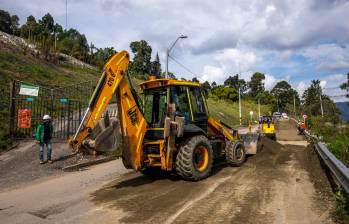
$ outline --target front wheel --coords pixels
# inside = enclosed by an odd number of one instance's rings
[[[225,149],[225,154],[227,162],[232,166],[240,166],[245,162],[246,158],[246,153],[245,148],[243,143],[239,141],[235,141],[237,142],[228,142]]]
[[[212,147],[209,140],[204,135],[199,135],[190,138],[182,144],[176,157],[175,166],[176,171],[183,179],[188,180],[197,181],[205,178],[209,176],[211,172],[212,168],[213,160],[213,154]]]

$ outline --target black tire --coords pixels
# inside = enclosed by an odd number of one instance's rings
[[[234,142],[229,142],[226,144],[225,153],[226,159],[230,166],[240,166],[245,162],[246,158],[246,153],[244,145],[241,141],[232,141]]]
[[[197,181],[205,178],[209,176],[211,172],[213,164],[213,154],[212,147],[209,140],[204,135],[198,135],[193,137],[189,138],[182,144],[176,157],[175,166],[176,171],[179,176],[186,180]]]

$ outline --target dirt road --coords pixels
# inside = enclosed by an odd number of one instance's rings
[[[162,176],[155,178],[149,178],[133,172],[129,172],[123,168],[119,160],[95,166],[85,171],[67,174],[49,179],[24,187],[0,192],[0,220],[6,223],[157,223],[334,223],[332,218],[334,207],[334,201],[329,184],[324,173],[321,169],[316,155],[301,137],[297,135],[294,127],[287,121],[280,122],[278,136],[279,143],[263,138],[264,148],[255,156],[249,157],[246,163],[239,168],[222,165],[215,167],[212,177],[199,182],[186,182],[173,175]]]

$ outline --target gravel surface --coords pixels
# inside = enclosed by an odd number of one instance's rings
[[[75,154],[77,155],[72,155],[67,143],[53,143],[52,147],[53,149],[52,154],[53,164],[46,163],[44,164],[39,164],[39,156],[38,154],[39,150],[37,145],[31,141],[22,141],[18,146],[18,147],[5,153],[0,156],[0,191],[10,188],[15,188],[24,185],[32,184],[33,181],[39,181],[43,178],[53,177],[57,176],[64,175],[62,168],[74,164],[101,158],[106,157],[102,155],[98,156]],[[46,158],[46,150],[45,152],[45,160]]]
[[[197,182],[184,181],[174,174],[165,174],[154,177],[148,177],[125,169],[119,159],[106,163],[94,166],[79,172],[71,172],[49,178],[42,178],[25,186],[22,185],[16,189],[10,189],[0,192],[0,220],[5,223],[184,223],[292,223],[335,223],[333,216],[335,205],[329,182],[320,165],[318,158],[311,147],[307,146],[302,136],[298,136],[294,126],[286,120],[279,123],[278,137],[283,143],[276,142],[266,138],[262,140],[263,146],[257,155],[250,156],[242,167],[230,167],[224,164],[216,165],[211,176],[204,180]]]

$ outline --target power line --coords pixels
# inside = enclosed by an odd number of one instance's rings
[[[326,95],[329,97],[344,97],[348,95],[349,94],[343,94],[339,95]]]
[[[174,56],[169,55],[169,57],[173,60],[184,69],[188,72],[192,74],[193,75],[198,78],[198,75],[197,75],[188,68],[173,57]]]
[[[325,90],[332,89],[340,89],[340,87],[338,86],[334,87],[327,87],[321,88]]]

